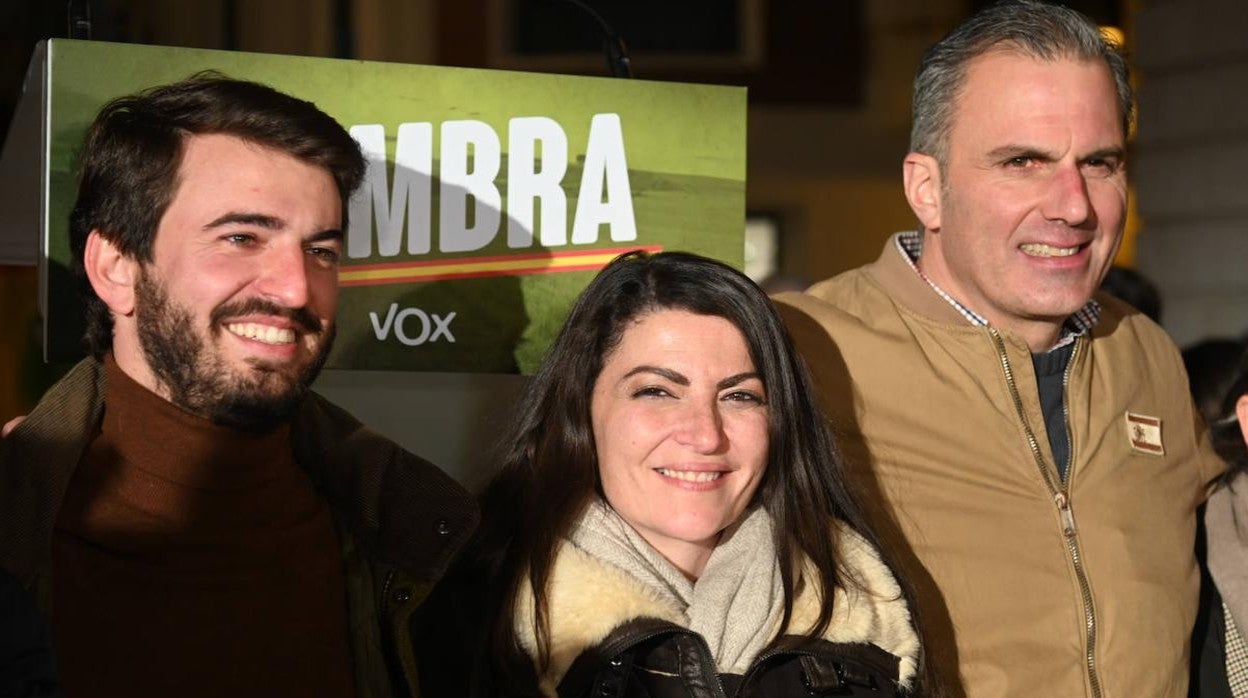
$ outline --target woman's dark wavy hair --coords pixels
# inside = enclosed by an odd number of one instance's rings
[[[313,104],[258,83],[233,79],[206,70],[187,79],[115,99],[103,107],[88,130],[79,158],[79,188],[69,223],[73,270],[83,299],[86,322],[85,345],[93,355],[100,357],[112,347],[112,317],[85,277],[82,260],[89,232],[97,230],[124,254],[141,262],[150,262],[156,230],[176,190],[186,136],[198,134],[225,134],[283,152],[304,162],[324,169],[334,178],[342,204],[344,232],[349,199],[364,177],[365,163],[359,147],[343,127]]]
[[[873,544],[877,541],[845,483],[840,457],[816,402],[808,374],[770,300],[747,276],[717,261],[684,252],[629,252],[611,261],[581,294],[542,365],[517,408],[504,448],[501,471],[482,493],[483,522],[474,563],[490,580],[488,648],[504,686],[532,681],[534,667],[518,644],[513,625],[517,598],[526,583],[535,597],[535,634],[539,643],[538,673],[549,661],[549,602],[547,588],[558,547],[593,498],[602,497],[590,411],[592,389],[604,363],[630,325],[652,311],[674,309],[724,318],[740,329],[769,398],[769,463],[754,497],[772,516],[785,600],[778,641],[788,628],[802,559],[809,559],[821,573],[820,579],[799,581],[818,584],[823,604],[812,635],[820,635],[830,623],[835,587],[855,584],[838,563],[835,520],[844,522]]]
[[[1248,425],[1241,425],[1237,418],[1236,405],[1240,397],[1248,394],[1248,353],[1244,353],[1240,358],[1237,376],[1225,394],[1217,419],[1211,423],[1211,437],[1213,445],[1218,454],[1226,461],[1229,467],[1220,479],[1221,484],[1229,483],[1242,472],[1248,471],[1248,447],[1245,443],[1243,431]]]

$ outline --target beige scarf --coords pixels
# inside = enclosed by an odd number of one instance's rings
[[[607,504],[599,500],[592,503],[570,535],[572,545],[594,558],[618,568],[634,578],[664,601],[684,613],[684,625],[706,639],[720,673],[743,674],[772,637],[783,611],[782,583],[774,546],[770,516],[760,507],[747,511],[738,523],[725,530],[699,578],[692,582],[652,547]]]
[[[610,509],[596,503],[559,550],[548,581],[549,659],[539,678],[543,694],[551,697],[573,661],[587,649],[601,642],[625,619],[649,617],[700,630],[709,641],[720,672],[743,672],[763,644],[777,633],[781,601],[769,518],[764,511],[750,511],[738,527],[726,531],[699,581],[690,583]],[[833,643],[871,643],[900,658],[900,683],[909,687],[917,668],[920,646],[899,586],[872,546],[842,524],[836,534],[841,571],[859,582],[836,590],[831,622],[821,637]],[[519,643],[532,658],[539,654],[534,625],[534,597],[525,586],[517,596],[514,620]],[[794,599],[790,629],[795,634],[807,634],[819,615],[822,601],[816,585],[807,583]],[[807,560],[802,576],[816,580],[820,573]]]
[[[1226,486],[1218,489],[1209,498],[1206,506],[1205,519],[1207,538],[1207,562],[1210,573],[1223,600],[1239,628],[1248,628],[1248,474],[1240,474]]]

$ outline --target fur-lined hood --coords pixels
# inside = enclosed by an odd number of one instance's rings
[[[616,628],[626,622],[643,616],[685,626],[684,614],[623,570],[599,560],[566,542],[560,548],[551,574],[549,600],[551,648],[550,665],[540,679],[541,689],[551,696],[574,661],[586,650],[598,645]],[[916,673],[920,643],[911,621],[910,612],[892,573],[866,541],[845,526],[838,527],[838,546],[844,574],[859,583],[847,589],[837,587],[832,618],[821,638],[834,643],[870,643],[900,658],[899,677],[902,686],[910,686]],[[819,610],[819,594],[815,585],[806,583],[795,599],[789,633],[794,634],[814,626]],[[516,605],[516,632],[522,647],[532,658],[537,656],[537,644],[533,628],[533,596],[525,584]],[[817,577],[817,572],[807,563],[803,573],[810,578]]]

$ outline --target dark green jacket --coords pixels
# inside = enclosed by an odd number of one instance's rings
[[[367,429],[349,414],[316,394],[309,394],[294,421],[291,439],[295,457],[332,509],[342,550],[357,694],[361,698],[397,696],[418,685],[407,627],[410,617],[478,523],[475,502],[459,484],[436,467]],[[51,554],[54,525],[71,476],[103,416],[104,374],[102,363],[88,358],[77,365],[47,393],[25,421],[0,444],[0,567],[19,579],[23,586],[33,591],[45,615],[51,603]]]

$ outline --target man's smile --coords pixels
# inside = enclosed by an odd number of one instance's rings
[[[241,337],[258,341],[267,344],[278,345],[295,343],[296,334],[293,329],[275,327],[275,326],[249,322],[250,323],[229,323],[224,326],[230,332]]]

